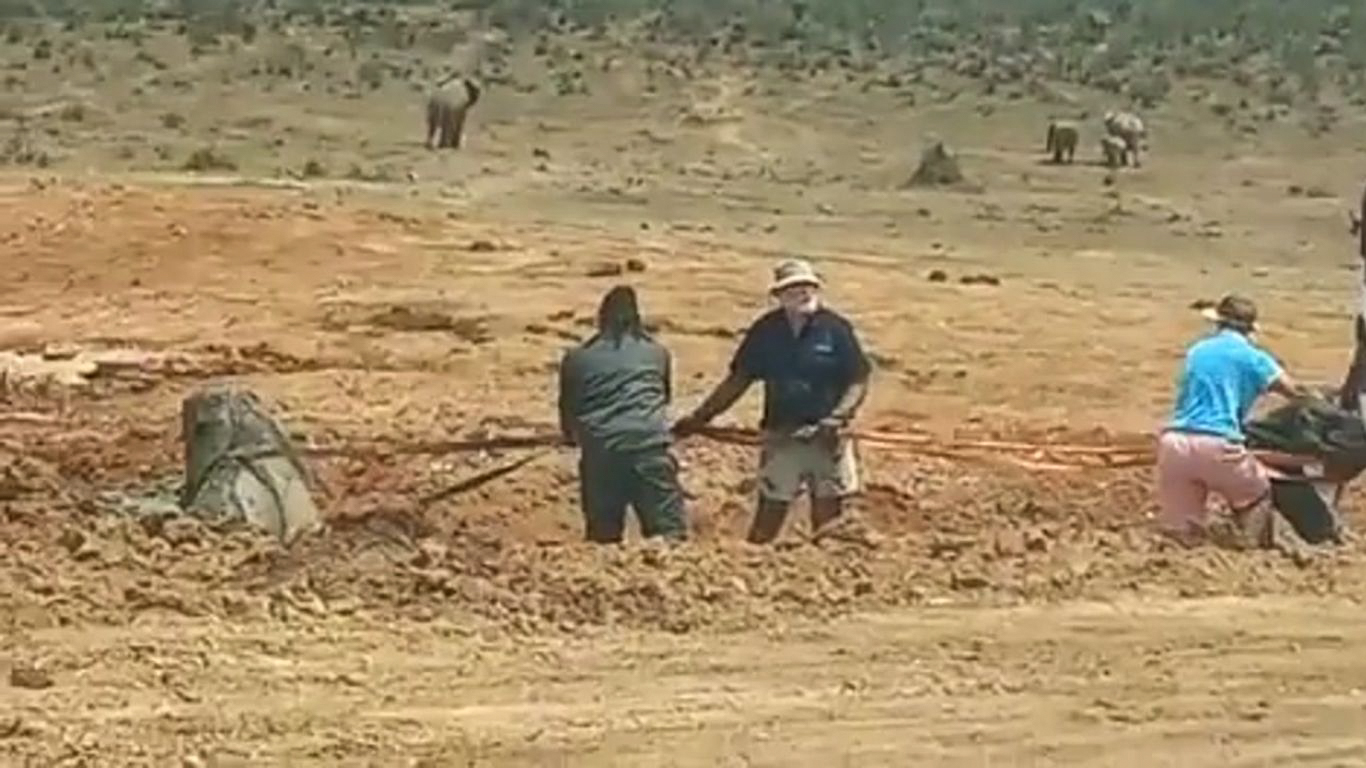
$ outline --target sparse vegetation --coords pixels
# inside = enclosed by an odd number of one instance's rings
[[[0,146],[0,165],[27,166],[42,168],[48,167],[51,161],[50,155],[44,150],[38,147],[28,124],[25,120],[19,119],[13,131]]]
[[[384,84],[387,68],[382,61],[373,58],[364,62],[358,67],[357,76],[359,83],[373,90],[379,89]]]
[[[1174,0],[806,0],[373,0],[91,0],[0,0],[0,35],[11,47],[2,91],[25,98],[61,80],[67,107],[48,110],[30,129],[59,147],[71,140],[72,125],[100,120],[123,130],[122,118],[155,103],[139,120],[169,132],[154,139],[171,147],[163,162],[214,169],[225,158],[193,152],[197,142],[215,142],[247,167],[263,148],[276,169],[306,170],[306,133],[298,119],[219,133],[212,120],[188,121],[216,88],[228,93],[250,90],[272,100],[304,95],[313,110],[324,100],[363,102],[409,97],[415,120],[421,95],[442,77],[464,70],[507,92],[590,98],[636,81],[643,95],[669,94],[670,88],[706,82],[727,68],[774,74],[795,85],[816,78],[844,79],[862,93],[889,95],[904,107],[958,105],[995,120],[1013,100],[1049,104],[1077,113],[1101,100],[1116,108],[1159,113],[1178,95],[1188,95],[1213,122],[1235,137],[1288,128],[1320,136],[1356,117],[1343,111],[1366,105],[1366,12],[1340,0],[1211,0],[1199,4]],[[534,54],[539,72],[526,73],[517,52]],[[785,86],[774,78],[756,86],[771,94]],[[339,160],[331,172],[343,176],[350,160]],[[140,158],[162,157],[153,142]],[[121,94],[105,88],[127,78]]]
[[[300,174],[305,179],[320,178],[328,176],[325,166],[316,159],[310,158],[305,163]]]
[[[80,102],[73,102],[62,107],[59,113],[59,118],[66,122],[80,123],[85,121],[87,116],[87,110],[86,105]]]
[[[214,147],[203,147],[193,152],[182,166],[184,170],[195,172],[222,171],[237,171],[237,164]]]

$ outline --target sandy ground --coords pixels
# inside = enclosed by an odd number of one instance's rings
[[[1353,766],[1366,759],[1366,674],[1352,652],[1364,630],[1357,605],[1334,600],[1274,598],[1255,603],[1223,599],[1159,604],[1131,601],[1003,610],[936,609],[861,616],[826,626],[796,622],[727,638],[598,632],[573,639],[512,639],[441,621],[402,628],[362,619],[267,627],[156,619],[126,627],[35,634],[30,647],[61,667],[54,689],[14,693],[0,726],[10,742],[51,744],[48,757],[71,764],[174,764],[172,758],[208,760],[220,765],[301,764],[449,765],[1146,765],[1157,751],[1174,765]]]
[[[140,373],[98,377],[86,389],[22,389],[0,411],[40,414],[0,430],[0,672],[0,762],[37,765],[399,765],[1133,765],[1161,756],[1178,765],[1359,765],[1366,762],[1366,665],[1359,656],[1366,561],[1358,547],[1301,565],[1267,553],[1173,552],[1147,533],[1152,510],[1147,469],[1053,472],[866,450],[867,493],[839,535],[811,543],[799,515],[778,547],[755,551],[737,542],[749,520],[751,453],[694,440],[681,447],[695,541],[676,551],[632,544],[606,553],[581,545],[571,453],[551,454],[509,478],[422,511],[418,496],[513,455],[320,460],[330,531],[287,552],[250,534],[141,523],[104,512],[100,493],[142,491],[179,471],[178,402],[204,380],[236,377],[271,399],[292,429],[318,444],[530,430],[552,423],[555,364],[565,346],[586,335],[599,295],[620,280],[638,285],[649,320],[676,355],[681,412],[720,377],[741,329],[766,306],[762,288],[773,261],[792,252],[810,257],[829,280],[829,301],[855,321],[878,365],[864,426],[933,434],[1101,442],[1141,441],[1165,416],[1181,350],[1203,328],[1190,304],[1240,289],[1263,305],[1267,344],[1306,380],[1336,383],[1348,358],[1357,264],[1343,230],[1362,152],[1344,138],[1307,139],[1287,127],[1233,143],[1180,102],[1153,117],[1156,149],[1149,163],[1106,184],[1103,168],[1040,165],[1043,107],[1005,104],[988,118],[966,106],[897,107],[889,94],[786,89],[721,77],[631,103],[610,89],[579,103],[494,93],[465,153],[439,159],[394,138],[414,181],[380,186],[321,180],[282,188],[95,170],[8,177],[0,193],[3,339],[19,350],[54,345],[141,350],[149,360]],[[899,189],[924,134],[952,136],[980,193]],[[728,419],[750,425],[758,411],[754,394]],[[722,118],[679,122],[700,103]],[[371,123],[371,150],[397,128]]]

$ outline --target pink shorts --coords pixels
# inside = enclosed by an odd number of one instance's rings
[[[1247,509],[1264,499],[1271,492],[1267,470],[1241,445],[1216,436],[1166,432],[1160,438],[1157,457],[1157,476],[1158,498],[1161,509],[1160,525],[1166,530],[1182,532],[1205,525],[1208,517],[1206,503],[1211,492],[1222,498],[1235,510]]]

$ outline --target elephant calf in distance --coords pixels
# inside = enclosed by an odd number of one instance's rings
[[[1063,121],[1054,121],[1049,123],[1046,142],[1046,151],[1052,154],[1052,159],[1055,164],[1060,164],[1064,162],[1071,163],[1079,140],[1079,129],[1074,123]]]
[[[1103,121],[1107,136],[1117,138],[1123,142],[1125,149],[1125,164],[1131,164],[1135,167],[1140,166],[1139,151],[1147,136],[1146,126],[1140,117],[1131,113],[1110,111],[1105,114]]]
[[[1111,169],[1119,168],[1128,164],[1127,153],[1127,146],[1123,139],[1108,135],[1103,137],[1100,142],[1104,164]]]
[[[470,77],[460,78],[464,89],[460,90],[448,87],[455,78],[448,79],[439,84],[436,91],[430,96],[427,105],[427,146],[431,149],[452,149],[461,147],[464,127],[468,111],[479,99],[482,90]]]

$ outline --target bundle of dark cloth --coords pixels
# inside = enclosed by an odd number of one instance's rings
[[[1309,398],[1284,405],[1250,422],[1246,428],[1249,449],[1256,451],[1269,451],[1315,458],[1316,462],[1304,467],[1274,467],[1272,475],[1272,500],[1276,509],[1306,543],[1319,544],[1341,541],[1346,528],[1338,506],[1344,488],[1366,468],[1366,426],[1361,417],[1325,399]]]

